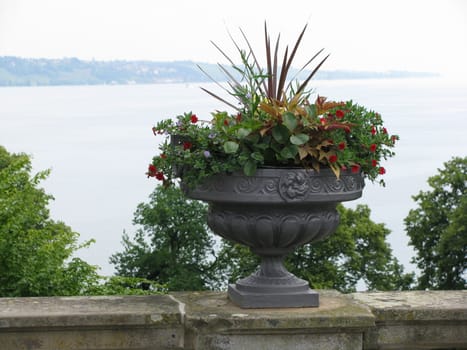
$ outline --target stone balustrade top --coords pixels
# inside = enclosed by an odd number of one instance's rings
[[[236,349],[275,350],[294,349],[298,350],[419,349],[467,349],[467,291],[360,292],[346,295],[330,290],[320,292],[321,300],[319,308],[261,309],[242,309],[231,303],[224,292],[188,292],[149,296],[65,297],[35,298],[0,298],[0,350],[119,349],[173,349],[232,350]]]

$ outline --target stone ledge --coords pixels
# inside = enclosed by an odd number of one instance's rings
[[[320,290],[320,308],[289,308],[275,309],[271,308],[255,309],[242,309],[232,303],[223,292],[206,292],[174,293],[173,297],[186,305],[186,326],[205,331],[213,332],[234,333],[238,334],[256,332],[264,330],[268,333],[276,332],[281,333],[285,331],[300,330],[306,329],[307,331],[314,330],[321,332],[326,329],[333,331],[337,329],[363,329],[374,326],[374,317],[371,313],[369,308],[354,301],[350,296],[329,290]]]
[[[467,349],[467,291],[425,292],[420,291],[398,292],[357,293],[346,295],[333,291],[320,291],[321,306],[316,308],[270,309],[241,309],[231,303],[224,292],[190,292],[156,296],[19,298],[0,298],[0,350],[76,350],[80,349],[119,350],[182,349],[205,350],[263,349],[276,350],[292,349],[297,350],[450,349]]]
[[[183,348],[184,332],[181,317],[177,303],[168,296],[156,295],[158,296],[136,296],[74,297],[28,298],[0,298],[0,349],[5,350],[23,350],[100,349],[156,349],[153,344],[158,344],[157,349],[178,349]]]
[[[365,349],[467,349],[467,290],[461,291],[413,291],[391,292],[376,292],[354,293],[352,298],[369,307],[375,316],[375,327],[368,330],[365,335]]]
[[[16,328],[71,327],[92,327],[137,326],[168,327],[181,322],[177,303],[167,296],[163,295],[153,296],[115,296],[93,297],[63,297],[41,298],[0,298],[0,329],[5,328],[12,329]]]
[[[368,308],[355,302],[350,296],[333,291],[320,290],[320,308],[257,309],[241,309],[229,301],[225,293],[214,292],[192,293],[175,293],[173,297],[186,305],[185,333],[185,345],[187,349],[208,349],[225,350],[248,349],[262,350],[307,349],[324,349],[347,350],[362,349],[362,340],[364,331],[368,328],[374,327],[374,317]]]

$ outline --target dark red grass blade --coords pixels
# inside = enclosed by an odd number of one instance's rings
[[[281,68],[281,72],[279,80],[279,82],[276,93],[276,99],[280,101],[281,101],[283,93],[283,90],[285,83],[287,75],[287,70],[286,65],[287,67],[288,52],[288,48],[287,46],[284,54],[283,61]]]
[[[304,82],[301,84],[296,93],[297,94],[301,93],[311,79],[330,55],[328,54],[315,68]]]
[[[270,39],[267,30],[267,26],[265,21],[264,27],[265,43],[266,50],[267,70],[268,81],[267,90],[267,97],[271,99],[274,97],[273,94],[273,89],[272,82],[273,84],[272,77],[272,67],[271,58],[270,43]]]
[[[272,83],[272,87],[273,89],[272,94],[273,98],[278,99],[277,92],[277,60],[280,38],[280,34],[279,34],[277,39],[275,48],[274,57]]]

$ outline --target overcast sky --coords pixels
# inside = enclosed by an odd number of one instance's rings
[[[281,43],[292,45],[305,23],[309,25],[297,62],[303,62],[322,47],[332,55],[323,69],[396,70],[432,71],[467,79],[467,1],[461,0],[276,0],[261,1],[247,0],[224,1],[215,0],[0,0],[0,56],[9,55],[28,57],[77,57],[83,59],[109,60],[113,59],[190,60],[209,62],[223,62],[222,57],[208,41],[212,40],[228,51],[232,45],[228,37],[227,28],[240,41],[239,26],[245,31],[255,47],[263,48],[263,24],[266,20],[273,36],[281,32]]]

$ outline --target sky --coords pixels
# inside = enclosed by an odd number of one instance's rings
[[[226,61],[210,42],[212,40],[230,54],[235,53],[228,32],[239,42],[243,42],[238,29],[242,28],[257,51],[263,50],[264,22],[268,23],[272,41],[281,32],[282,51],[287,45],[292,46],[304,25],[309,24],[296,63],[301,66],[320,48],[331,54],[323,69],[328,70],[342,69],[383,71],[394,70],[429,71],[460,79],[467,80],[467,0],[308,0],[266,1],[238,0],[232,1],[210,0],[172,0],[168,1],[146,0],[0,0],[0,56],[42,57],[49,58],[75,57],[88,60],[138,59],[164,61],[189,60],[217,63]]]

